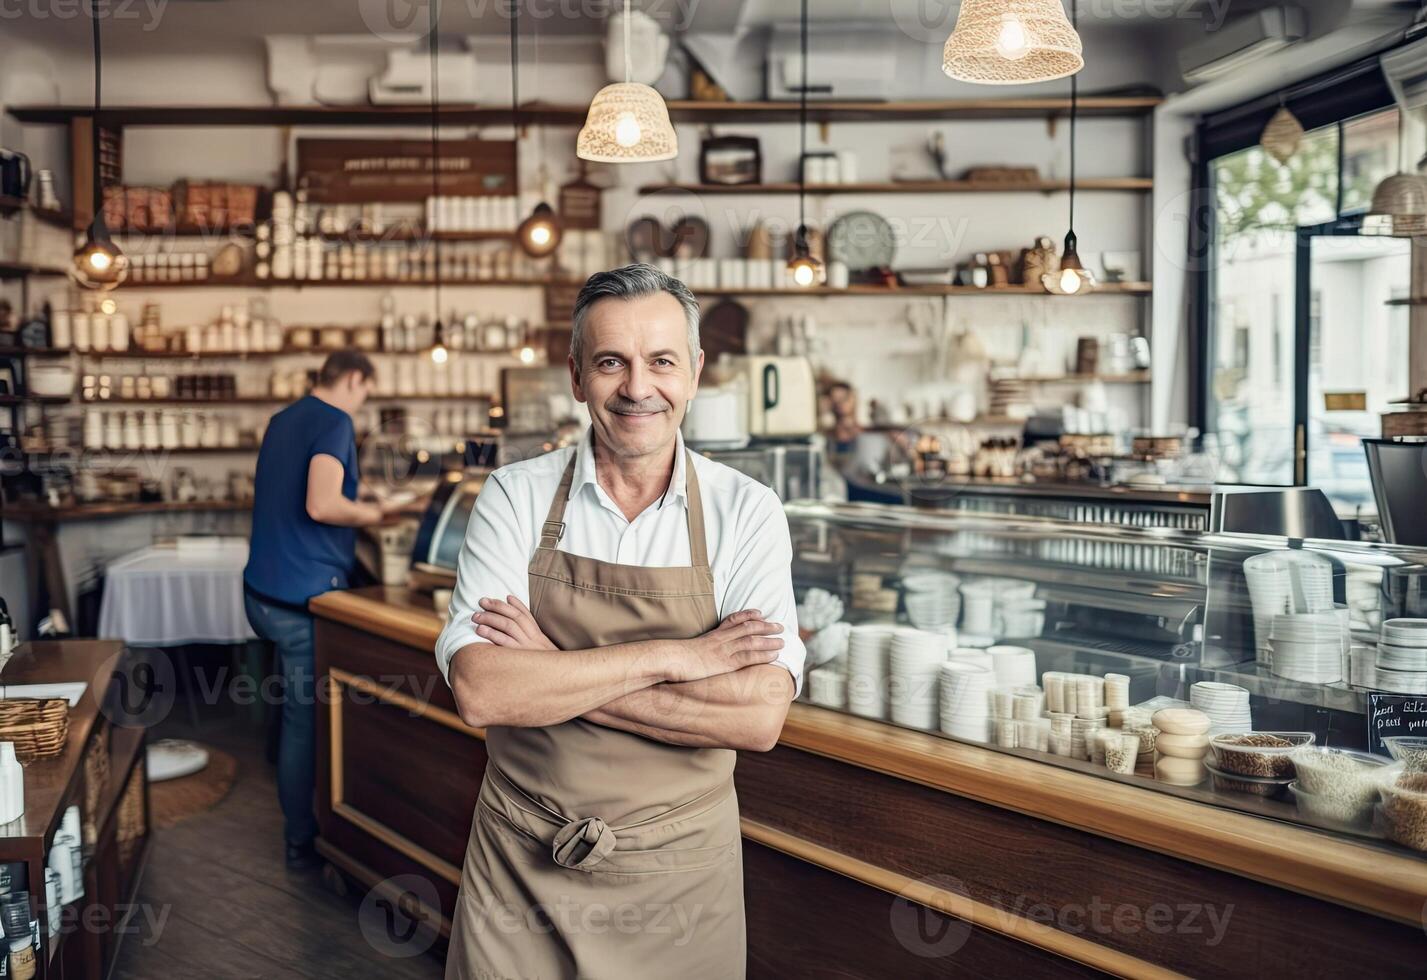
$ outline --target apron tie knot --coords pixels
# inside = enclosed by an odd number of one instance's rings
[[[567,822],[556,834],[553,840],[552,855],[555,862],[561,866],[575,870],[587,871],[599,864],[616,846],[616,836],[600,817],[587,817]]]

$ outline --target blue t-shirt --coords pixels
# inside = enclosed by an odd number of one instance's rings
[[[243,580],[261,595],[300,606],[316,595],[346,586],[355,558],[355,529],[319,523],[306,513],[308,467],[313,456],[326,453],[343,464],[342,494],[349,499],[357,499],[358,473],[354,425],[349,414],[309,394],[273,416],[263,439],[256,466],[250,553]]]

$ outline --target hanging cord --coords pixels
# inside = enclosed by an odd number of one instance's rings
[[[800,249],[806,246],[805,196],[807,97],[808,89],[808,0],[801,0],[800,23],[800,59],[801,63],[800,104],[799,206],[799,225],[796,235],[795,245]]]
[[[511,5],[510,33],[511,84],[512,118],[516,156],[514,180],[514,191],[518,209],[520,206],[520,171],[518,147],[521,136],[519,89],[518,81],[519,69],[518,38],[520,7],[519,0],[515,0]]]
[[[439,196],[439,48],[437,37],[437,0],[428,0],[428,12],[430,55],[431,96],[430,109],[432,188],[433,199]],[[436,229],[430,229],[432,233],[434,272],[435,321],[438,326],[441,318],[442,296],[442,279],[440,237]]]
[[[631,31],[630,14],[630,0],[624,0],[623,34],[624,44],[625,82],[629,83],[632,79]]]
[[[1078,72],[1071,74],[1070,137],[1070,174],[1069,197],[1069,231],[1073,236],[1074,230],[1076,163],[1076,137]],[[1078,34],[1078,7],[1077,0],[1070,0],[1072,27]]]
[[[99,16],[97,10],[97,0],[90,0],[90,12],[92,27],[94,94],[93,98],[94,110],[91,139],[92,146],[93,220],[100,216],[103,204],[103,191],[100,171],[101,107],[101,87],[102,64]]]

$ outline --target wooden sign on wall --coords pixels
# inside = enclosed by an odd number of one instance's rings
[[[429,140],[397,139],[386,140],[301,138],[297,140],[298,177],[308,186],[309,200],[318,203],[419,202],[432,195],[432,148]],[[438,177],[436,194],[457,196],[513,195],[517,161],[515,141],[487,140],[441,140],[438,149]]]

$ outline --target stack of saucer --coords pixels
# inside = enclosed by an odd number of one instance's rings
[[[840,669],[825,667],[811,670],[808,674],[807,697],[812,703],[829,708],[845,709],[847,699],[847,677]]]
[[[854,714],[885,720],[888,712],[887,685],[890,663],[891,642],[896,628],[888,624],[854,625],[849,638],[847,661],[847,701],[849,710]]]
[[[1248,690],[1237,685],[1215,682],[1197,682],[1191,686],[1191,705],[1209,716],[1210,724],[1209,734],[1252,732],[1252,722]]]
[[[984,666],[953,660],[941,664],[940,712],[941,730],[950,736],[985,743],[989,739],[991,712],[991,693],[996,685],[995,674]]]
[[[903,576],[902,581],[904,605],[911,623],[919,629],[934,630],[955,625],[960,614],[961,602],[958,588],[960,581],[956,575],[933,570],[916,572]]]
[[[1030,648],[1006,645],[996,645],[988,648],[985,652],[991,656],[998,687],[1006,689],[1037,686],[1036,654]]]
[[[938,717],[940,668],[947,662],[946,639],[943,634],[905,628],[896,630],[892,637],[889,660],[890,673],[889,696],[891,720],[897,724],[928,730],[936,730]]]
[[[1349,637],[1345,619],[1333,610],[1314,613],[1283,613],[1273,617],[1269,644],[1271,672],[1276,675],[1293,680],[1311,683],[1334,683],[1343,678],[1343,660]]]

